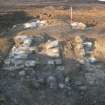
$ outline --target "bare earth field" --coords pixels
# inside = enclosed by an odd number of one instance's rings
[[[105,105],[105,64],[105,56],[104,54],[105,50],[104,46],[105,40],[105,4],[98,4],[98,2],[89,0],[71,0],[67,0],[63,1],[63,0],[56,1],[50,2],[47,0],[43,2],[38,0],[32,1],[33,0],[28,1],[24,0],[19,1],[15,0],[14,1],[10,0],[6,1],[0,0],[0,58],[1,62],[0,69],[0,105]],[[33,68],[28,68],[28,70],[24,69],[16,70],[11,70],[9,71],[3,70],[3,64],[10,51],[14,44],[14,37],[18,35],[37,36],[48,36],[52,38],[61,42],[63,47],[62,54],[64,70],[58,71],[51,65],[38,65]],[[81,53],[81,49],[79,50],[74,47],[79,44],[76,41],[76,36],[91,38],[95,39],[97,43],[97,48],[94,52],[95,57],[101,62],[91,64],[91,63],[86,62],[83,64],[79,62]],[[48,26],[37,29],[32,28],[26,29],[22,29],[21,25],[35,18],[42,20],[47,20]],[[73,9],[73,21],[85,23],[87,27],[85,30],[73,30],[70,25],[70,17],[69,8],[72,3]],[[54,77],[51,82],[52,89],[46,84],[50,81],[45,79],[51,76],[56,77],[56,81]],[[14,24],[19,28],[13,29]],[[50,6],[47,5],[50,4]]]

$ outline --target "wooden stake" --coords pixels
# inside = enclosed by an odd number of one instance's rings
[[[70,21],[71,25],[73,21],[73,10],[72,5],[69,10]]]

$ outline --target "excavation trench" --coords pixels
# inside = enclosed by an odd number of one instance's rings
[[[93,30],[97,30],[97,24],[99,25],[99,19],[94,18],[97,13],[97,7],[95,11],[92,7],[92,11],[83,9],[80,10],[80,13],[77,8],[74,13],[74,22],[75,22],[74,26],[76,25],[80,26],[80,25],[84,26],[79,28],[73,29],[70,25],[70,18],[68,15],[68,10],[55,9],[51,7],[47,7],[43,9],[36,9],[31,8],[25,8],[24,12],[15,12],[11,14],[11,12],[7,15],[3,15],[0,17],[1,21],[1,39],[0,47],[2,54],[6,53],[7,56],[3,60],[3,65],[0,69],[0,104],[7,105],[32,105],[36,104],[41,105],[51,105],[49,104],[60,105],[92,105],[90,104],[100,105],[100,102],[104,102],[105,100],[104,98],[105,94],[103,90],[105,89],[105,65],[104,67],[105,59],[105,50],[104,46],[105,42],[105,38],[101,36],[91,36]],[[10,44],[10,40],[1,40],[5,37],[7,39],[12,38],[12,45]],[[103,22],[104,20],[104,14],[99,9],[99,15],[103,15]],[[91,27],[91,29],[85,29],[85,24],[87,27]],[[2,48],[4,44],[7,48]],[[100,100],[98,98],[100,94]],[[94,33],[97,34],[97,31]],[[21,9],[18,10],[21,11]],[[104,24],[103,27],[104,30]]]

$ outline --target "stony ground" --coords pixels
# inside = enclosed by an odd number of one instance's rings
[[[100,64],[95,65],[87,64],[83,64],[85,65],[80,65],[77,67],[75,67],[75,71],[74,69],[73,71],[71,66],[71,72],[70,71],[67,75],[64,71],[60,71],[53,69],[55,68],[50,66],[40,65],[38,66],[33,69],[29,68],[28,70],[10,71],[0,71],[0,101],[1,105],[59,105],[57,104],[64,105],[104,105],[105,103],[105,95],[104,91],[105,87],[104,83],[105,79],[105,69],[104,65]],[[72,66],[75,66],[75,60],[71,62],[74,63]]]

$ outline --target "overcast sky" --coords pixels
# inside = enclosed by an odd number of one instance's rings
[[[105,1],[105,0],[97,0],[100,1]]]
[[[45,2],[43,3],[49,2],[60,3],[58,2],[72,3],[76,3],[74,4],[81,3],[96,3],[98,1],[98,2],[102,2],[105,1],[105,0],[4,0],[0,0],[0,5],[6,5],[11,4],[9,5],[16,4],[14,5],[21,4],[33,4],[40,3],[38,4]]]

